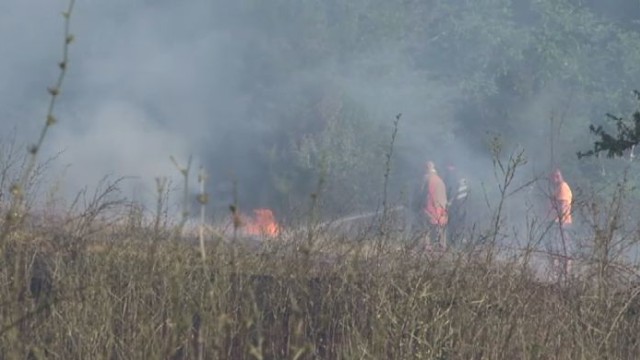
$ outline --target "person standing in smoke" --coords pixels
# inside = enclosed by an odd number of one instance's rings
[[[554,267],[558,268],[560,262],[558,258],[562,259],[563,269],[564,275],[570,275],[572,264],[571,256],[573,251],[573,240],[570,235],[572,224],[572,192],[570,187],[565,180],[560,170],[556,169],[551,176],[551,186],[552,190],[551,199],[551,217],[554,222],[552,234],[553,234],[551,249],[552,255],[557,258],[554,261]]]
[[[453,165],[449,164],[446,169],[445,180],[445,184],[447,188],[447,199],[449,199],[447,204],[448,214],[448,221],[447,228],[450,242],[455,243],[464,243],[464,235],[466,215],[466,203],[468,196],[468,188],[467,179],[461,175],[457,168]]]
[[[448,221],[447,198],[446,187],[444,181],[440,178],[432,161],[428,161],[425,165],[425,173],[422,185],[422,193],[427,195],[424,203],[423,212],[426,222],[427,231],[426,242],[428,247],[435,241],[440,244],[442,249],[446,249],[447,243],[446,229]]]

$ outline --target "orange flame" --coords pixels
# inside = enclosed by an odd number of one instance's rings
[[[253,219],[248,219],[245,230],[249,235],[260,235],[272,237],[278,236],[280,232],[280,227],[275,219],[272,210],[268,209],[255,209]]]

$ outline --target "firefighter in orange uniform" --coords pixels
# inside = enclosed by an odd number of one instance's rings
[[[569,274],[572,265],[571,256],[573,249],[573,240],[570,235],[571,229],[573,223],[572,214],[572,202],[573,198],[571,188],[565,180],[560,170],[556,169],[552,174],[551,178],[552,184],[552,197],[551,210],[554,221],[554,226],[557,230],[556,234],[558,234],[553,241],[557,241],[557,243],[553,244],[553,248],[558,250],[555,252],[560,254],[560,258],[565,259],[564,264],[564,269],[565,275]],[[554,263],[558,266],[558,259]]]
[[[426,164],[424,179],[423,183],[424,191],[427,197],[423,210],[426,217],[428,231],[427,234],[427,240],[428,244],[436,239],[439,243],[442,249],[446,249],[447,244],[446,237],[446,228],[448,221],[446,187],[443,181],[438,174],[432,161],[428,161]]]

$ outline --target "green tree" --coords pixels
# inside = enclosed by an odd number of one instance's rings
[[[251,162],[242,172],[243,177],[261,180],[259,186],[248,180],[243,187],[256,202],[276,203],[283,207],[308,198],[319,176],[319,171],[324,165],[334,197],[330,202],[344,200],[339,194],[356,194],[354,203],[373,204],[378,181],[364,171],[379,171],[379,156],[390,131],[383,121],[399,111],[407,114],[399,134],[397,174],[411,174],[419,164],[415,158],[455,146],[468,147],[470,152],[488,154],[485,143],[487,131],[499,133],[513,142],[523,144],[546,164],[556,163],[572,178],[598,180],[601,165],[595,160],[575,161],[575,151],[591,141],[584,129],[608,112],[621,113],[632,105],[628,95],[640,73],[640,34],[631,17],[611,13],[593,1],[551,0],[452,0],[358,0],[349,2],[282,0],[269,1],[243,0],[232,2],[219,0],[221,11],[218,25],[236,34],[231,51],[241,70],[233,89],[248,99],[242,113],[242,125],[233,127],[233,138],[256,139],[232,145]],[[621,7],[632,3],[618,0]]]

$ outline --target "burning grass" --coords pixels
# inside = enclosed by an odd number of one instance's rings
[[[240,215],[241,217],[239,226],[242,234],[250,236],[263,236],[271,238],[279,236],[281,230],[280,226],[276,220],[272,210],[270,209],[261,208],[253,210],[253,216],[251,217],[244,215]]]

